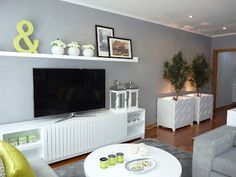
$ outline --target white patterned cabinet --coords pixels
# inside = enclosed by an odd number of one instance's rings
[[[189,97],[185,97],[181,96],[177,101],[173,100],[173,97],[170,97],[158,98],[157,103],[157,125],[159,125],[165,127],[170,128],[174,131],[178,128],[180,128],[188,125],[192,125],[194,117],[194,102],[193,98]]]
[[[213,115],[213,95],[211,94],[200,94],[200,97],[197,97],[196,94],[189,94],[185,96],[187,96],[192,97],[194,100],[194,107],[195,105],[194,114],[194,122],[195,120],[198,124],[202,121],[208,119],[212,119]]]

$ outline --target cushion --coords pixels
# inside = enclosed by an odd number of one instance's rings
[[[41,158],[34,158],[36,159],[31,159],[29,162],[31,165],[33,169],[36,174],[37,177],[59,177],[56,174],[45,161]],[[70,176],[69,174],[68,176]]]
[[[235,135],[234,142],[234,146],[236,146],[236,133]]]
[[[0,155],[2,158],[3,162],[5,166],[6,174],[7,177],[37,177],[29,164],[29,163],[22,153],[12,145],[3,141],[0,141]]]
[[[223,174],[213,171],[210,172],[210,177],[228,177]]]
[[[215,158],[213,162],[213,170],[220,173],[227,175],[227,176],[236,177],[236,160],[236,147],[233,147],[216,157]]]
[[[0,177],[6,177],[5,171],[5,167],[3,162],[1,157],[0,159]]]

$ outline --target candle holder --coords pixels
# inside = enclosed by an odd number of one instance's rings
[[[108,158],[104,157],[100,158],[100,167],[101,169],[105,169],[108,168]]]
[[[116,153],[116,162],[119,163],[123,163],[124,161],[124,154],[120,152]]]
[[[110,155],[108,155],[108,161],[110,166],[112,166],[116,165],[116,156],[112,154]]]

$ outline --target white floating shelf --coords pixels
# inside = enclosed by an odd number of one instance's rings
[[[133,59],[128,59],[116,58],[98,57],[90,57],[78,56],[60,55],[47,54],[29,53],[12,52],[4,51],[0,51],[0,56],[7,57],[14,57],[31,58],[45,58],[50,59],[48,58],[57,59],[61,59],[76,60],[93,61],[104,61],[125,62],[132,62],[137,63],[138,61],[138,57],[133,57]]]

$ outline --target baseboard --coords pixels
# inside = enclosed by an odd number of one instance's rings
[[[146,125],[145,128],[146,129],[151,129],[157,126],[157,123],[153,123],[153,124]]]
[[[220,112],[227,111],[229,109],[235,108],[236,107],[236,103],[234,103],[221,107],[217,108],[216,107],[214,111],[216,112]]]

